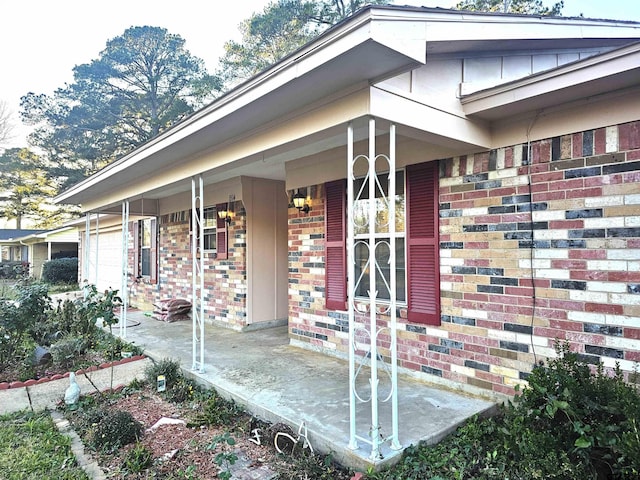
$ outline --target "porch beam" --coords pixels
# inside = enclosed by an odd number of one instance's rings
[[[435,144],[461,150],[472,148],[490,149],[492,144],[492,138],[490,126],[482,120],[473,120],[466,118],[464,112],[455,112],[433,107],[420,102],[416,99],[393,92],[387,91],[379,87],[371,87],[370,99],[371,103],[370,110],[372,115],[389,120],[425,133],[425,140]]]

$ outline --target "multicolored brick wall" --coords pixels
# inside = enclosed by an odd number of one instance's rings
[[[228,260],[218,260],[213,253],[204,252],[205,258],[204,280],[205,288],[205,320],[233,328],[240,329],[246,325],[246,294],[247,288],[246,265],[246,216],[241,202],[236,202],[235,208],[236,214],[228,228]],[[152,284],[145,280],[132,283],[130,292],[131,304],[143,308],[149,308],[158,301],[173,298],[192,299],[192,267],[190,223],[190,210],[161,216],[159,222],[159,240],[158,245],[159,267],[158,284]],[[129,263],[133,272],[133,240],[130,238],[129,252]],[[130,236],[134,233],[130,226]]]
[[[466,385],[470,391],[512,395],[516,385],[525,381],[535,362],[554,356],[556,340],[566,340],[586,361],[612,367],[618,364],[626,372],[632,372],[640,360],[640,121],[553,138],[440,161],[441,327],[408,323],[400,317],[398,352],[401,368],[428,374],[427,379]],[[289,221],[290,290],[290,331],[292,338],[344,355],[347,351],[348,322],[345,313],[326,311],[321,296],[324,284],[322,195],[317,195],[308,218],[291,209]]]
[[[348,321],[345,314],[325,309],[324,291],[325,280],[324,257],[324,198],[323,185],[310,187],[309,192],[311,210],[307,215],[290,206],[288,213],[288,221],[289,309],[289,330],[291,338],[307,343],[318,349],[346,350],[348,334]]]

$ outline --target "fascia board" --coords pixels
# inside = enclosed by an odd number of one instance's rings
[[[472,15],[462,13],[458,16],[452,15],[432,21],[426,20],[426,41],[430,43],[442,42],[469,41],[517,40],[524,39],[543,40],[548,39],[561,41],[565,39],[591,39],[595,38],[608,39],[640,38],[640,23],[628,22],[599,21],[595,20],[555,17]],[[463,24],[464,28],[452,28],[453,23]]]

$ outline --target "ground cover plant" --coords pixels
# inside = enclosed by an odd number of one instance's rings
[[[184,376],[178,362],[166,358],[147,367],[144,381],[136,380],[118,392],[84,395],[76,406],[59,405],[64,413],[104,471],[108,478],[147,479],[185,479],[234,478],[236,464],[244,464],[250,469],[266,468],[281,480],[349,480],[352,473],[336,465],[330,456],[311,454],[300,446],[283,454],[276,452],[273,441],[276,432],[289,428],[279,424],[271,425],[252,416],[237,404],[222,397],[214,390],[202,388]],[[157,379],[161,374],[165,380],[165,390],[157,392]],[[154,426],[162,418],[169,419],[165,424]]]
[[[523,391],[496,416],[489,418],[473,418],[442,442],[436,446],[419,445],[408,448],[397,466],[377,473],[369,472],[368,478],[375,480],[437,480],[496,479],[527,480],[531,479],[594,480],[640,479],[640,394],[636,384],[625,382],[619,369],[608,373],[601,365],[595,367],[582,361],[579,355],[570,351],[567,343],[558,343],[557,348],[558,357],[534,368]]]
[[[79,369],[121,358],[121,352],[126,350],[134,354],[142,353],[140,349],[112,335],[97,324],[98,319],[105,325],[111,326],[118,321],[114,311],[121,303],[116,291],[98,292],[94,285],[87,286],[83,298],[61,300],[54,304],[49,295],[49,285],[24,278],[12,287],[11,295],[0,297],[0,382],[23,381]]]
[[[0,477],[7,480],[19,480],[30,479],[51,478],[55,471],[55,478],[61,480],[87,480],[87,476],[81,468],[77,466],[76,459],[71,451],[69,438],[58,432],[50,416],[47,412],[34,413],[30,412],[22,412],[13,414],[0,416]]]

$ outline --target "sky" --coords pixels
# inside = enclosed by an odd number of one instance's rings
[[[0,17],[0,97],[14,114],[14,139],[11,146],[27,146],[24,137],[27,130],[20,125],[18,114],[20,97],[30,92],[50,94],[72,80],[72,67],[98,58],[107,41],[120,35],[129,27],[146,25],[166,28],[170,33],[180,35],[185,41],[185,47],[193,55],[202,59],[210,73],[214,71],[218,60],[224,52],[224,43],[229,40],[241,40],[237,26],[252,14],[263,10],[270,0],[236,0],[232,2],[217,0],[112,0],[105,2],[86,0],[14,0],[3,5]],[[563,15],[593,18],[640,21],[640,0],[564,0]],[[392,4],[450,8],[459,0],[395,0]],[[547,6],[556,2],[543,0]]]

